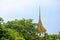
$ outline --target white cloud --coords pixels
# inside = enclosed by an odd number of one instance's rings
[[[3,10],[3,11],[12,10],[22,10],[30,6],[32,6],[38,4],[38,0],[1,0],[3,1],[0,0],[0,11]]]
[[[27,8],[28,7],[35,6],[39,5],[39,2],[41,6],[48,6],[46,7],[51,6],[49,7],[57,6],[58,1],[54,0],[0,0],[0,11],[4,11],[11,10],[23,10]]]
[[[48,7],[52,7],[57,6],[57,5],[59,1],[57,0],[40,0],[40,5],[46,7],[47,6]]]
[[[17,11],[25,11],[25,9],[27,9],[28,7],[35,6],[38,4],[38,0],[0,0],[0,17],[6,18],[13,15],[14,13],[12,13],[12,12],[17,10]],[[11,12],[11,13],[10,12]]]

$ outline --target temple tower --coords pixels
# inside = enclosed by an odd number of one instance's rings
[[[39,9],[39,19],[37,29],[41,34],[43,34],[47,31],[46,30],[43,25],[41,19],[40,10],[40,6]]]

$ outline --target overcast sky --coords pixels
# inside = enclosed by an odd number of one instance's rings
[[[47,33],[51,33],[49,34],[54,33],[58,33],[60,30],[60,0],[0,0],[0,17],[1,17],[6,21],[10,20],[19,19],[23,18],[30,19],[30,18],[34,20],[32,21],[37,23],[38,21],[39,5],[40,6],[40,10],[42,23],[45,28],[47,29]]]

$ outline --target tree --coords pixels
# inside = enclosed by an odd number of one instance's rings
[[[0,24],[4,21],[3,18],[0,17]]]
[[[19,32],[19,35],[21,33],[26,40],[32,40],[37,39],[38,35],[37,37],[36,32],[35,26],[36,24],[32,22],[32,19],[23,19],[19,20],[9,21],[6,23],[6,27],[12,29],[17,30],[15,31]]]

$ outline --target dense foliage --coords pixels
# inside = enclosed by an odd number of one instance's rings
[[[15,19],[16,20],[9,21],[5,23],[3,19],[3,18],[0,17],[0,40],[59,40],[60,38],[60,31],[59,34],[56,34],[48,35],[46,32],[44,37],[39,37],[41,36],[36,35],[36,32],[38,32],[36,28],[35,30],[35,26],[37,26],[37,23],[33,23],[32,20],[33,19],[24,19],[24,18],[19,20]]]

